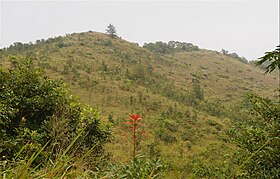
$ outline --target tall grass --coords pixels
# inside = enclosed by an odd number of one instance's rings
[[[27,148],[28,144],[22,147],[13,160],[9,162],[5,161],[1,163],[3,171],[1,171],[1,178],[5,179],[14,178],[18,178],[22,179],[29,178],[137,178],[141,179],[152,178],[161,178],[166,167],[161,160],[157,159],[149,159],[143,156],[137,155],[136,154],[135,158],[128,163],[124,164],[111,163],[106,166],[103,166],[103,168],[96,168],[94,172],[86,167],[87,163],[85,159],[90,155],[98,144],[98,143],[92,146],[91,149],[79,157],[73,155],[74,151],[74,145],[82,135],[82,132],[80,132],[66,149],[58,155],[58,157],[54,162],[49,158],[46,164],[41,163],[36,166],[32,165],[38,156],[42,153],[49,143],[48,142],[42,147],[36,151],[28,158],[21,160],[19,158],[20,154]]]
[[[48,142],[42,147],[36,151],[28,158],[21,160],[19,158],[20,154],[27,148],[28,144],[22,147],[13,160],[14,161],[5,161],[1,162],[3,170],[1,173],[1,178],[5,179],[12,178],[75,178],[77,177],[88,178],[93,172],[86,168],[86,163],[84,159],[89,156],[98,144],[93,145],[90,150],[89,150],[80,157],[75,156],[72,154],[74,149],[74,145],[81,136],[83,131],[81,131],[64,151],[59,154],[57,160],[53,161],[49,158],[46,164],[41,163],[34,167],[31,165],[36,159],[44,150],[49,143]]]

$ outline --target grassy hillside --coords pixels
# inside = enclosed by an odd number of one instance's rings
[[[125,162],[130,159],[131,145],[125,133],[127,127],[123,122],[128,118],[127,113],[140,113],[143,117],[146,135],[139,146],[139,153],[154,157],[159,157],[168,163],[170,167],[167,176],[175,178],[190,176],[194,169],[196,173],[203,172],[203,166],[199,166],[202,160],[206,166],[214,168],[225,161],[229,167],[233,165],[227,156],[235,150],[236,146],[230,142],[227,132],[232,123],[233,107],[241,101],[243,96],[248,92],[252,92],[266,96],[270,96],[279,83],[276,74],[263,75],[264,71],[249,64],[243,63],[235,59],[217,52],[203,49],[186,51],[182,50],[164,54],[153,52],[134,43],[128,42],[117,37],[113,38],[105,34],[92,32],[68,34],[65,36],[36,41],[36,44],[17,44],[7,49],[1,49],[0,65],[7,69],[13,65],[10,56],[29,56],[37,66],[43,69],[47,75],[54,79],[61,80],[66,83],[68,88],[84,102],[100,110],[103,120],[109,120],[114,127],[114,141],[105,147],[111,152],[113,161]],[[210,153],[214,157],[209,157]]]

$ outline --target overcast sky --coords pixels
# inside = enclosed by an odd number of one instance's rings
[[[46,38],[63,35],[67,33],[80,32],[91,30],[93,31],[104,32],[108,24],[111,23],[116,26],[118,35],[129,41],[138,43],[142,45],[146,42],[164,41],[177,40],[177,41],[190,42],[202,48],[220,51],[222,48],[251,60],[262,56],[264,52],[274,50],[279,43],[279,0],[201,0],[192,1],[188,0],[174,1],[118,1],[46,1],[5,1],[1,0],[1,26],[0,47],[5,47],[15,42],[33,42],[38,39]]]

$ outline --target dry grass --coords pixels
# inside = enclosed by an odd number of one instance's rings
[[[254,92],[268,97],[278,85],[277,76],[274,74],[264,75],[260,69],[215,52],[207,50],[203,50],[192,52],[177,53],[172,55],[159,56],[148,51],[137,45],[118,38],[113,39],[102,33],[89,32],[81,34],[73,34],[63,37],[65,47],[59,48],[53,43],[35,47],[32,51],[39,60],[34,61],[38,64],[43,62],[48,64],[52,67],[46,67],[46,74],[55,79],[62,79],[73,93],[77,95],[82,101],[100,109],[103,120],[107,120],[107,115],[112,114],[114,121],[116,122],[114,131],[115,135],[115,141],[111,144],[107,145],[107,149],[113,154],[113,160],[125,162],[130,159],[130,145],[123,133],[123,128],[122,123],[127,118],[126,114],[131,113],[140,113],[144,116],[143,121],[147,126],[148,138],[143,140],[141,151],[147,154],[150,150],[148,146],[159,139],[154,135],[157,128],[158,118],[162,112],[166,112],[170,106],[176,105],[178,111],[193,110],[193,108],[180,103],[174,99],[166,97],[160,93],[161,89],[154,91],[148,87],[139,83],[128,80],[125,76],[126,70],[133,70],[133,64],[140,64],[145,68],[149,65],[153,67],[154,74],[158,74],[161,77],[157,79],[166,78],[166,82],[173,84],[168,88],[178,88],[188,91],[192,90],[192,78],[199,78],[206,97],[210,99],[214,97],[222,99],[228,103],[239,101],[246,92]],[[172,134],[179,140],[174,143],[169,144],[159,141],[156,147],[160,152],[160,156],[174,165],[179,164],[182,166],[187,163],[190,156],[197,154],[204,150],[207,146],[217,143],[223,143],[231,147],[230,145],[218,139],[218,136],[225,136],[225,131],[230,125],[230,121],[221,117],[213,117],[202,111],[198,111],[195,123],[189,125],[190,128],[196,131],[197,140],[191,141],[183,141],[180,136],[185,131],[190,130],[181,124],[180,119],[176,119],[180,125],[178,131]],[[222,125],[222,129],[218,131],[206,122],[210,119]],[[8,66],[8,56],[1,57],[1,64],[6,67]],[[157,101],[159,105],[153,108],[149,107]],[[26,50],[15,55],[23,55],[27,53]],[[66,67],[69,68],[67,73],[62,73]],[[142,103],[140,103],[140,94],[142,97]],[[108,70],[103,69],[105,65]]]

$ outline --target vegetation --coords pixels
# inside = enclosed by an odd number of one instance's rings
[[[275,100],[267,98],[264,98],[254,94],[250,94],[248,97],[248,102],[246,106],[250,113],[255,116],[248,121],[240,120],[236,122],[235,133],[235,139],[237,143],[240,148],[238,152],[239,162],[240,164],[237,171],[236,175],[241,177],[252,178],[279,178],[280,168],[279,160],[280,152],[279,148],[280,144],[280,138],[279,140],[280,130],[280,100]],[[280,57],[279,46],[276,50],[272,52],[266,52],[266,54],[256,65],[260,65],[266,61],[272,61],[271,65],[268,66],[266,73],[270,73],[278,67],[278,70],[280,70],[278,62]],[[280,89],[278,89],[279,93],[280,95]]]
[[[136,156],[136,149],[139,144],[140,144],[141,138],[143,135],[144,134],[143,131],[140,131],[139,128],[140,127],[144,125],[140,122],[141,120],[142,119],[140,114],[137,114],[136,116],[132,114],[131,116],[130,114],[130,119],[126,122],[124,123],[130,125],[129,128],[129,132],[133,133],[132,134],[133,153],[132,155],[134,160],[135,160]]]
[[[245,57],[241,57],[236,53],[229,53],[227,50],[223,49],[222,49],[221,53],[224,55],[231,57],[240,61],[240,62],[247,63],[248,63],[248,61]]]
[[[0,134],[1,178],[50,178],[54,177],[111,178],[263,178],[278,178],[279,142],[279,103],[274,96],[274,92],[278,85],[277,75],[273,72],[263,76],[263,71],[250,64],[240,62],[227,55],[199,48],[188,43],[172,41],[168,43],[147,43],[143,48],[136,44],[100,33],[91,32],[68,34],[63,37],[56,37],[45,40],[39,40],[34,44],[16,44],[1,50],[0,63]],[[140,114],[145,120],[145,138],[141,141],[140,115],[131,115],[131,119],[126,122],[127,114]]]
[[[113,37],[117,36],[117,32],[115,26],[114,26],[110,23],[107,28],[106,31],[111,37]]]
[[[279,71],[280,67],[280,46],[277,46],[276,50],[275,50],[271,52],[266,52],[266,54],[262,57],[260,59],[256,64],[259,65],[261,65],[266,62],[271,62],[270,65],[267,66],[267,70],[266,73],[270,73],[276,69],[278,68]]]
[[[68,154],[70,156],[75,156],[76,159],[81,158],[87,161],[86,168],[91,169],[99,165],[102,160],[106,155],[104,148],[104,144],[110,141],[111,132],[109,126],[100,123],[99,113],[96,109],[90,108],[79,103],[63,86],[61,82],[52,80],[44,76],[40,70],[35,68],[30,59],[22,59],[18,60],[13,57],[13,66],[7,71],[1,69],[1,99],[0,103],[1,107],[0,112],[1,119],[0,123],[1,139],[0,143],[1,167],[2,174],[17,175],[21,177],[25,176],[29,169],[32,174],[33,167],[39,168],[46,167],[50,167],[49,161],[53,161],[51,163],[53,167]],[[17,174],[12,171],[6,169],[12,167],[18,164],[23,167],[23,162],[27,162],[27,168]],[[87,153],[87,158],[83,155]],[[71,146],[71,151],[68,146]]]
[[[246,107],[248,111],[253,114],[249,119],[236,121],[233,130],[233,135],[236,142],[239,148],[237,158],[239,165],[236,172],[236,176],[244,178],[261,178],[265,176],[267,178],[279,178],[279,159],[280,153],[279,148],[280,144],[279,135],[280,128],[279,124],[280,114],[280,106],[279,101],[271,100],[267,98],[263,98],[256,95],[252,94],[249,95]]]
[[[143,47],[153,52],[163,54],[168,54],[183,51],[197,51],[199,50],[198,46],[196,46],[190,43],[174,41],[170,41],[167,43],[162,42],[160,41],[161,42],[151,43],[145,43]]]

